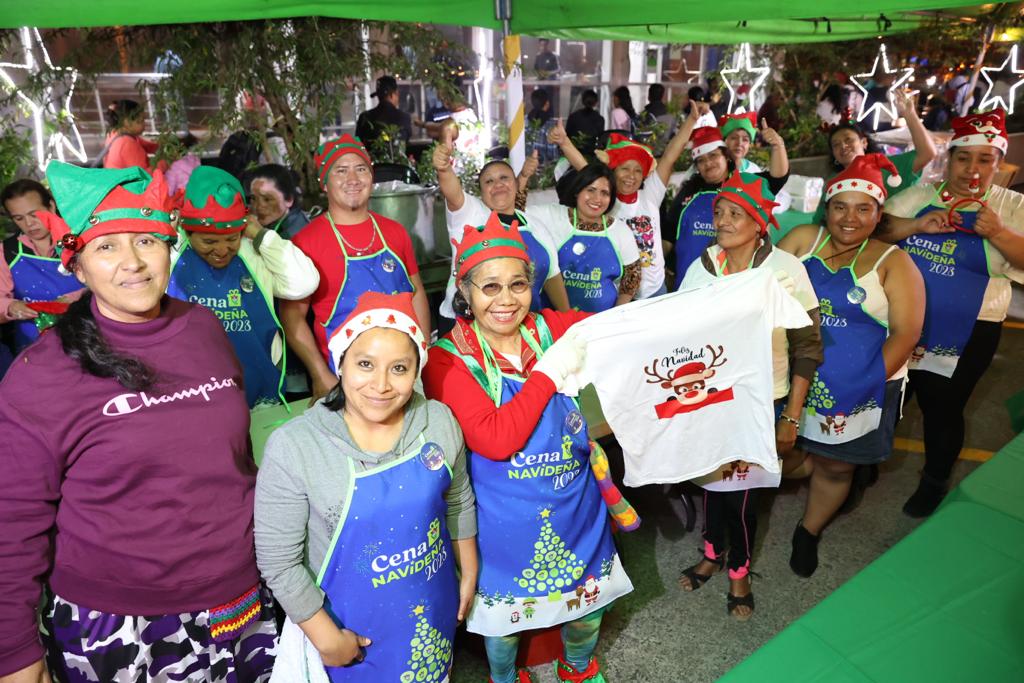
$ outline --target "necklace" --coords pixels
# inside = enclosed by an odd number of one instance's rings
[[[332,217],[328,214],[328,218],[330,223],[336,234],[344,245],[350,250],[354,252],[356,256],[361,256],[368,253],[374,242],[376,237],[376,229],[372,230],[369,242],[363,247],[357,247],[349,242],[343,234],[341,229],[337,227]],[[376,227],[374,220],[374,228]],[[371,220],[373,220],[371,215]]]
[[[827,261],[832,260],[839,256],[855,250],[859,250],[863,245],[863,242],[862,244],[852,247],[836,252],[829,256],[824,259]]]

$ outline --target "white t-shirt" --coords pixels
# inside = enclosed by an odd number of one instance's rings
[[[771,365],[771,333],[775,327],[804,327],[812,323],[800,304],[780,286],[771,270],[760,268],[715,280],[706,286],[617,307],[588,318],[573,327],[587,344],[586,364],[579,374],[580,384],[594,383],[606,419],[624,452],[626,486],[686,481],[716,470],[720,465],[738,460],[756,464],[773,473],[780,472],[776,450]]]
[[[531,208],[527,216],[536,234],[543,232],[549,239],[556,253],[573,234],[573,226],[569,216],[568,208],[560,204],[547,204]],[[621,260],[623,267],[639,260],[640,256],[632,231],[621,221],[608,215],[607,233]],[[616,287],[621,279],[621,275],[615,281]]]
[[[1011,280],[1024,284],[1024,271],[1013,267],[999,251],[987,240],[983,240],[989,267],[990,277],[977,320],[999,322],[1005,320],[1012,295]],[[937,209],[946,208],[941,204],[933,185],[916,185],[888,198],[884,206],[885,212],[898,217],[913,218],[925,207],[932,206]],[[1005,227],[1019,234],[1024,233],[1024,195],[1000,186],[992,186],[986,201],[990,209],[997,213]],[[977,208],[976,204],[966,208]]]
[[[454,254],[461,239],[466,225],[477,226],[485,224],[492,212],[479,198],[464,191],[464,203],[458,211],[453,212],[446,206],[446,224],[449,240],[453,245],[453,262],[444,298],[439,310],[442,316],[451,319],[455,318],[452,302],[455,290]],[[550,239],[544,231],[535,229],[529,225],[535,222],[531,216],[532,208],[522,212],[528,223],[527,229],[520,225],[520,230],[530,232],[549,254],[549,267],[546,273],[536,273],[534,277],[546,280],[559,274],[557,255]]]
[[[819,301],[802,262],[795,256],[779,249],[773,247],[771,252],[758,267],[773,273],[784,270],[793,279],[794,285],[793,295],[804,310],[809,311],[819,307]],[[772,336],[773,399],[777,400],[787,396],[790,389],[789,347],[785,328],[773,328]],[[708,272],[701,263],[701,259],[697,259],[689,267],[681,283],[681,289],[691,289],[708,284],[716,280],[716,275]],[[718,245],[713,245],[707,250],[714,264],[722,250]]]
[[[656,172],[649,173],[637,195],[637,200],[632,203],[627,203],[618,198],[610,214],[629,227],[634,236],[640,256],[642,279],[636,299],[644,299],[650,297],[664,285],[665,275],[665,264],[660,227],[660,207],[667,188]]]

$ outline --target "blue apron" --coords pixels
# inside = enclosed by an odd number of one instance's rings
[[[8,263],[13,280],[12,297],[25,302],[44,301],[54,301],[60,296],[80,290],[83,286],[75,276],[62,274],[58,270],[61,264],[60,259],[35,255],[24,249],[23,245],[18,239],[16,256]],[[14,329],[14,354],[18,353],[38,338],[39,333],[33,320],[11,321]]]
[[[467,630],[487,636],[501,636],[565,623],[602,608],[633,588],[620,563],[610,532],[607,510],[589,466],[590,449],[586,422],[574,400],[562,394],[553,395],[533,432],[521,450],[498,462],[471,451],[469,465],[477,502],[478,536],[480,567],[477,594],[467,622]],[[499,407],[510,402],[522,388],[524,380],[499,373],[485,339],[475,327],[477,338],[484,350],[486,369],[471,356],[463,356],[448,338],[437,344],[463,361]],[[539,347],[525,327],[520,326],[521,335],[539,356],[552,344],[550,332],[540,315],[535,317],[541,341]]]
[[[402,458],[373,471],[356,473],[353,461],[349,460],[349,489],[344,492],[342,520],[338,525],[317,580],[325,595],[324,607],[339,626],[371,639],[364,661],[347,667],[325,667],[333,683],[352,682],[379,683],[432,683],[445,680],[451,667],[459,599],[451,540],[446,526],[447,504],[444,496],[452,483],[452,473],[438,444],[426,442],[421,433],[419,444]]]
[[[885,395],[886,373],[882,349],[888,335],[887,323],[877,320],[865,311],[863,305],[865,293],[855,273],[856,262],[869,241],[864,240],[852,263],[833,272],[818,255],[830,238],[826,238],[812,255],[802,260],[819,301],[824,360],[817,369],[807,396],[799,432],[804,438],[821,443],[837,444],[847,442],[877,429],[880,423]]]
[[[534,268],[535,277],[534,279],[531,303],[531,311],[537,312],[544,308],[550,308],[551,305],[543,290],[551,262],[550,254],[547,250],[536,238],[529,229],[521,229],[520,233],[527,248],[528,253]]]
[[[558,247],[557,257],[562,272],[570,306],[576,310],[597,313],[614,307],[618,295],[617,282],[623,272],[623,265],[619,254],[608,234],[606,218],[602,217],[603,230],[599,232],[582,231],[577,229],[576,213],[574,209],[572,234]]]
[[[341,327],[351,312],[355,309],[359,296],[368,291],[390,294],[414,292],[414,288],[401,259],[388,248],[374,216],[370,214],[374,229],[383,246],[379,251],[363,256],[349,256],[343,244],[337,227],[328,212],[327,217],[339,247],[345,268],[345,277],[340,287],[330,314],[325,322],[320,323],[325,329],[325,339],[329,342],[334,332]],[[333,373],[338,374],[332,359],[329,355],[326,361]]]
[[[167,291],[170,296],[202,305],[213,311],[223,325],[243,369],[246,398],[250,408],[264,404],[279,404],[285,402],[281,389],[285,371],[283,354],[280,368],[276,366],[270,355],[275,336],[279,335],[284,340],[283,330],[275,315],[272,302],[262,290],[241,256],[237,255],[223,268],[213,268],[187,244],[172,269]]]
[[[984,239],[972,231],[977,215],[977,211],[959,211],[962,218],[962,227],[972,232],[959,231],[943,234],[915,234],[902,241],[899,245],[911,255],[923,277],[926,289],[926,310],[922,334],[910,362],[910,369],[929,371],[948,377],[953,375],[960,356],[975,326],[990,278]],[[917,217],[934,210],[935,206],[927,206],[919,212]]]
[[[715,240],[716,233],[713,223],[713,201],[718,192],[706,191],[695,194],[682,210],[677,227],[677,233],[675,245],[675,268],[676,278],[675,287],[677,291],[689,266],[702,255],[706,248]]]

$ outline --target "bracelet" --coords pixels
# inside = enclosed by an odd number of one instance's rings
[[[799,420],[792,417],[783,413],[780,416],[780,420],[782,420],[799,427],[800,423]]]

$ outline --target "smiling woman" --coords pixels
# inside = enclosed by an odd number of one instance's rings
[[[234,676],[255,681],[270,674],[276,637],[272,600],[260,587],[251,526],[256,471],[249,450],[248,415],[239,365],[218,320],[205,308],[166,296],[175,218],[162,173],[152,178],[140,168],[88,170],[53,161],[47,176],[65,220],[44,211],[38,214],[54,238],[59,262],[89,289],[46,334],[24,351],[0,388],[0,468],[7,472],[0,516],[0,677],[15,673],[17,680],[56,680],[81,682],[126,678],[143,669],[155,680],[186,669],[212,681]],[[48,576],[45,606],[39,611],[43,576]],[[183,424],[203,424],[202,430],[167,428]],[[51,538],[60,537],[60,549],[53,551]],[[100,628],[111,638],[91,637]]]

